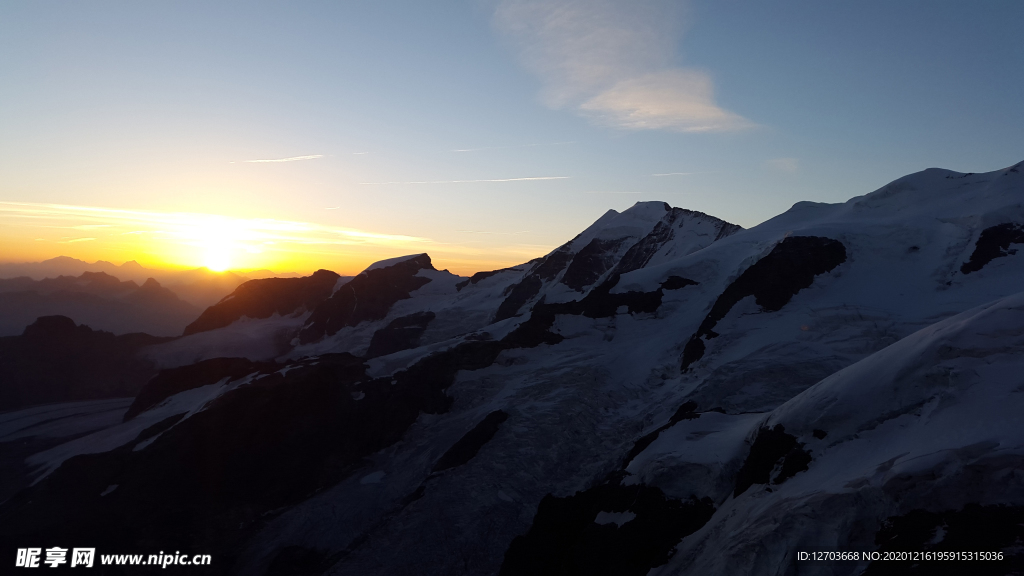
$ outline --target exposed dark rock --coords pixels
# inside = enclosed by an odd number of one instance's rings
[[[846,248],[841,242],[829,238],[806,236],[791,236],[776,245],[769,254],[748,268],[726,288],[718,298],[696,332],[686,344],[681,360],[681,367],[684,371],[694,362],[702,358],[706,347],[702,339],[716,337],[713,327],[743,298],[753,295],[756,303],[763,311],[772,312],[780,310],[799,291],[812,285],[815,276],[831,271],[847,259]]]
[[[410,293],[430,282],[429,278],[417,276],[418,271],[426,269],[434,270],[428,255],[422,254],[389,266],[367,271],[354,278],[343,286],[328,299],[316,307],[300,333],[300,342],[308,343],[336,333],[345,326],[355,326],[361,322],[384,319],[394,302],[411,297]]]
[[[668,423],[643,436],[634,442],[633,446],[624,458],[621,468],[625,469],[631,461],[657,439],[661,432],[670,428],[682,420],[690,420],[699,418],[701,414],[696,412],[697,404],[692,401],[687,401],[679,407],[670,419]]]
[[[281,367],[273,362],[254,362],[244,358],[215,358],[185,366],[163,370],[144,385],[125,414],[124,421],[128,421],[140,413],[158,404],[165,399],[184,391],[215,383],[225,378],[231,381],[258,371],[272,371]]]
[[[827,432],[823,430],[818,429],[814,429],[812,432],[813,436],[818,439],[823,439],[827,436]]]
[[[803,449],[803,444],[798,443],[784,457],[779,473],[773,480],[773,484],[780,484],[792,477],[799,472],[808,470],[808,466],[812,460],[810,453]]]
[[[961,273],[966,274],[978,271],[994,259],[1016,254],[1017,249],[1011,249],[1009,245],[1024,243],[1024,226],[1013,223],[1005,223],[984,229],[976,242],[975,248],[968,262],[964,263],[960,269]]]
[[[502,340],[503,345],[510,347],[531,347],[541,343],[555,344],[561,341],[562,337],[549,331],[554,322],[556,314],[583,315],[590,318],[602,318],[614,316],[622,306],[631,314],[656,312],[662,301],[663,293],[661,288],[652,292],[631,291],[624,293],[610,293],[619,280],[619,274],[614,274],[604,282],[590,291],[582,300],[549,304],[542,301],[534,305],[529,319]]]
[[[457,283],[456,286],[457,291],[460,291],[468,285],[475,285],[479,282],[485,279],[506,271],[522,272],[522,269],[512,268],[505,268],[497,270],[477,272],[467,280]]]
[[[643,268],[664,244],[672,238],[673,234],[671,223],[663,220],[656,223],[651,232],[628,249],[621,259],[616,267],[616,272],[622,274]]]
[[[715,221],[718,231],[715,241],[741,230],[742,227],[726,222],[700,212],[677,208],[673,208],[665,203],[666,216],[656,224],[651,232],[628,249],[616,266],[615,271],[620,274],[643,268],[662,247],[674,237],[674,230],[678,221],[688,218],[699,218]]]
[[[670,419],[669,426],[674,425],[683,420],[691,420],[699,418],[700,414],[696,412],[697,406],[695,402],[691,401],[687,401],[679,407]]]
[[[605,289],[605,293],[618,282],[619,276],[623,273],[642,267],[662,244],[657,244],[651,253],[640,257],[638,247],[643,241],[634,246],[616,265],[614,255],[624,240],[604,240],[594,239],[575,255],[571,251],[571,242],[562,246],[536,265],[524,279],[508,289],[507,296],[497,310],[494,321],[498,321],[515,316],[524,305],[539,294],[545,282],[553,280],[565,268],[561,281],[574,290],[582,291],[597,281],[609,270],[614,270],[602,284],[593,290]],[[693,281],[674,276],[669,278],[663,288],[672,290],[697,283]],[[671,229],[664,228],[666,236],[656,241],[662,243],[671,237]],[[701,214],[672,208],[682,214]],[[634,262],[635,266],[631,264],[624,265],[623,262]],[[611,315],[602,311],[601,317]],[[597,300],[591,300],[591,304],[596,304]],[[732,225],[723,222],[727,227]],[[575,312],[558,312],[563,313],[579,313]],[[648,243],[656,243],[654,239]],[[660,304],[660,289],[658,299]]]
[[[715,509],[710,499],[677,500],[667,497],[659,488],[642,485],[624,486],[609,482],[561,499],[549,494],[542,499],[532,525],[527,533],[514,539],[506,552],[500,572],[502,576],[528,575],[533,576],[602,576],[643,576],[653,567],[665,564],[682,538],[696,531],[710,519]],[[601,511],[613,513],[630,512],[636,516],[620,525],[616,523],[598,524],[594,521]]]
[[[959,511],[932,512],[918,509],[901,516],[889,517],[876,534],[875,541],[879,552],[1003,552],[1003,560],[937,561],[910,560],[904,561],[874,561],[869,564],[864,574],[868,576],[913,575],[957,576],[963,574],[998,576],[1024,573],[1024,554],[1020,545],[1024,540],[1024,507],[1014,506],[969,504]]]
[[[496,410],[487,415],[487,416],[446,451],[434,466],[433,471],[437,472],[463,465],[473,458],[484,444],[490,441],[497,432],[501,424],[508,418],[508,414],[501,410]]]
[[[140,442],[153,437],[169,429],[182,420],[187,414],[187,412],[184,412],[168,417],[146,428],[140,432],[136,439],[136,442]]]
[[[641,313],[654,313],[660,306],[663,295],[662,288],[652,292],[631,291],[624,293],[611,293],[610,290],[616,286],[619,280],[619,274],[613,274],[610,278],[590,291],[582,300],[565,303],[557,303],[551,304],[539,303],[534,309],[539,309],[557,314],[565,314],[582,315],[592,318],[603,318],[615,315],[620,307],[625,306],[630,314]]]
[[[541,280],[546,281],[554,280],[557,276],[573,258],[573,254],[571,248],[572,243],[571,241],[557,249],[546,257],[531,270],[531,274],[536,274]]]
[[[562,283],[575,290],[582,291],[596,282],[609,270],[616,264],[616,252],[625,239],[607,240],[593,239],[593,240],[577,253],[576,253],[561,279]]]
[[[506,289],[507,296],[499,306],[496,312],[494,320],[495,322],[516,316],[522,306],[535,297],[540,291],[544,283],[552,280],[563,270],[573,257],[570,241],[542,259],[537,261],[523,280]]]
[[[759,430],[748,455],[737,475],[734,498],[743,493],[753,484],[780,484],[800,471],[805,471],[812,458],[794,436],[786,433],[783,425],[778,424],[773,428],[763,427]],[[781,460],[781,471],[773,480],[769,477]]]
[[[435,316],[434,312],[426,311],[413,314],[395,319],[385,327],[376,331],[372,337],[371,342],[366,353],[366,358],[373,358],[416,347],[422,334]]]
[[[211,330],[227,326],[243,317],[264,319],[276,314],[287,315],[302,309],[311,310],[331,296],[334,287],[340,276],[334,272],[321,269],[310,276],[299,278],[270,278],[248,281],[237,287],[234,291],[215,305],[206,309],[200,317],[186,327],[183,334],[188,335]]]
[[[684,371],[691,365],[702,358],[706,350],[706,346],[702,338],[695,336],[691,336],[684,348],[681,358],[681,369]],[[717,334],[709,330],[707,335],[710,339],[718,335]]]
[[[133,396],[158,371],[152,363],[139,357],[137,353],[141,347],[168,341],[174,338],[160,338],[142,334],[131,334],[116,336],[108,332],[96,331],[84,325],[76,326],[72,319],[62,316],[50,316],[39,318],[25,329],[23,335],[0,338],[0,366],[4,367],[0,386],[0,411],[12,410],[38,404]]]
[[[698,285],[699,283],[695,281],[674,275],[669,277],[661,283],[661,288],[664,290],[676,290],[692,285]]]
[[[214,555],[223,573],[233,562],[234,546],[258,528],[265,514],[304,499],[355,471],[366,456],[397,441],[423,408],[437,403],[438,391],[425,389],[416,382],[365,381],[363,359],[341,354],[320,356],[316,362],[300,366],[283,375],[274,373],[224,394],[203,410],[167,429],[144,450],[132,451],[135,442],[113,451],[72,457],[45,479],[0,506],[0,540],[15,546],[35,540],[68,539],[95,542],[98,547],[148,549],[197,549]],[[118,489],[101,496],[113,484]]]
[[[167,419],[117,450],[73,457],[42,481],[0,505],[0,539],[17,546],[45,540],[88,540],[100,547],[199,549],[214,555],[221,567],[233,565],[240,546],[260,528],[266,515],[303,500],[357,471],[367,456],[397,442],[421,413],[444,413],[453,401],[445,392],[460,371],[489,367],[503,350],[557,343],[563,338],[549,331],[557,313],[584,314],[593,317],[615,313],[620,306],[634,312],[654,312],[661,300],[661,292],[610,294],[615,277],[580,302],[537,306],[528,319],[501,340],[472,340],[430,355],[390,377],[367,379],[363,359],[346,354],[330,354],[296,363],[287,373],[246,361],[224,359],[164,374],[139,400],[139,406],[150,405],[168,394],[227,377],[263,372],[249,383],[227,392],[185,420]],[[693,520],[684,513],[695,506],[648,495],[643,498],[662,501],[635,526],[652,526],[640,536],[628,536],[620,548],[625,551],[637,538],[646,542],[678,540],[679,526]],[[438,469],[465,462],[486,439],[503,415],[495,412],[445,456]],[[621,553],[649,564],[652,554],[665,554],[672,544],[661,544],[654,551]],[[150,445],[137,452],[131,449],[140,442],[157,435]],[[311,556],[310,566],[335,562],[334,556],[320,562]],[[423,494],[419,489],[408,502]],[[99,497],[115,484],[117,489]]]
[[[528,301],[537,295],[542,287],[543,282],[539,276],[535,274],[531,274],[512,287],[510,292],[498,307],[494,320],[495,322],[515,316],[523,305]]]
[[[716,236],[715,241],[726,237],[743,230],[742,226],[726,222],[723,221],[722,225],[719,229],[718,233]],[[703,214],[702,212],[697,214]]]
[[[261,375],[248,384],[229,391],[186,420],[177,414],[147,429],[131,443],[110,452],[72,457],[45,479],[0,506],[0,541],[23,547],[38,539],[76,539],[95,543],[99,547],[200,549],[217,557],[220,574],[234,564],[239,545],[256,533],[267,515],[298,502],[352,474],[373,453],[398,441],[420,413],[446,412],[452,401],[443,391],[452,384],[458,370],[484,368],[505,348],[542,343],[525,329],[506,341],[471,341],[425,358],[406,370],[379,380],[367,380],[363,360],[347,354],[328,354],[296,364],[284,375],[278,370]],[[204,366],[214,373],[188,376],[177,372],[182,387],[226,373],[251,373],[252,366],[225,360]],[[337,561],[337,554],[319,560],[308,554],[309,566],[327,567]],[[468,443],[449,457],[455,462],[472,455]],[[161,435],[143,450],[133,451],[134,445],[157,434]],[[476,440],[501,416],[495,414],[485,420]],[[423,495],[423,486],[400,503],[402,507]],[[104,496],[98,496],[115,484],[118,488]]]

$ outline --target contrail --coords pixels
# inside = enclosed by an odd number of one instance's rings
[[[567,179],[570,177],[564,176],[550,176],[548,177],[524,177],[518,178],[496,179],[461,180],[441,181],[401,181],[379,182],[363,182],[358,184],[366,185],[407,184],[443,184],[466,183],[503,182],[524,181],[547,180]]]
[[[244,163],[275,163],[290,162],[304,160],[309,160],[322,158],[324,155],[308,155],[306,156],[292,157],[280,159],[264,159],[241,161]]]

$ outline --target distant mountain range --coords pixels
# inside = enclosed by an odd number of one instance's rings
[[[0,280],[0,336],[18,335],[37,318],[42,316],[63,315],[94,328],[120,334],[142,332],[159,336],[176,336],[181,334],[186,324],[201,313],[199,308],[178,298],[176,294],[150,277],[140,286],[133,281],[122,281],[103,272],[84,272],[78,277],[62,276],[37,281],[27,277]]]
[[[89,263],[64,256],[36,263],[0,264],[0,336],[21,334],[25,327],[40,316],[63,315],[94,328],[119,334],[139,332],[162,336],[176,336],[206,308],[215,304],[241,285],[253,279],[299,277],[295,274],[276,275],[268,270],[252,271],[243,276],[233,272],[215,273],[203,268],[181,271],[148,269],[131,260],[119,266],[103,261]]]
[[[930,168],[838,205],[804,202],[751,229],[659,202],[642,202],[623,212],[611,211],[542,259],[466,278],[437,270],[426,253],[380,261],[350,280],[324,270],[303,279],[253,280],[202,313],[178,339],[141,346],[135,356],[160,368],[114,422],[109,404],[62,404],[67,426],[53,430],[53,409],[35,408],[0,416],[0,462],[18,460],[5,473],[14,495],[0,505],[0,556],[14,556],[14,548],[89,541],[102,550],[186,550],[213,554],[219,574],[444,575],[675,575],[1024,573],[1024,426],[1024,255],[1024,163],[981,175]],[[797,552],[997,552],[1001,561],[803,561]],[[23,438],[45,437],[49,443],[15,453]]]
[[[91,263],[65,256],[61,256],[40,262],[28,263],[0,263],[0,279],[23,277],[39,280],[61,276],[79,276],[86,272],[101,272],[125,281],[133,281],[142,285],[148,278],[154,278],[162,285],[170,289],[183,300],[201,309],[214,304],[246,280],[273,277],[289,278],[301,276],[294,273],[276,273],[263,269],[240,273],[229,271],[217,273],[204,268],[185,270],[174,270],[145,268],[133,260],[117,265],[101,260]]]

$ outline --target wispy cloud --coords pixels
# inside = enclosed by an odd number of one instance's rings
[[[698,174],[695,172],[673,172],[671,173],[659,173],[651,174],[651,176],[658,177],[674,176],[689,175]]]
[[[574,141],[568,141],[564,142],[540,143],[505,146],[496,146],[451,150],[454,152],[471,152],[487,150],[512,149],[519,148],[565,145],[577,143]]]
[[[308,160],[313,160],[322,158],[325,156],[317,154],[319,155],[310,155],[276,159],[268,159],[246,160],[240,162],[242,163],[281,163]]]
[[[675,47],[684,26],[682,2],[666,0],[636,0],[630,3],[611,0],[500,0],[495,16],[495,24],[513,43],[526,67],[543,80],[542,101],[554,108],[572,107],[599,124],[626,129],[662,129],[686,132],[707,132],[737,130],[752,126],[752,122],[715,104],[712,79],[705,71],[674,66]]]
[[[776,158],[765,161],[764,166],[769,169],[778,172],[789,174],[794,174],[799,171],[799,160],[796,158]]]
[[[529,230],[522,230],[518,232],[485,232],[481,230],[458,230],[455,232],[463,232],[469,234],[484,234],[496,236],[518,236],[521,234],[529,234]]]
[[[568,176],[547,176],[545,177],[525,177],[515,178],[493,179],[460,180],[438,181],[399,181],[377,182],[364,182],[358,183],[364,185],[381,185],[404,184],[448,184],[471,183],[502,182],[532,181],[568,179]]]
[[[521,241],[547,236],[542,233],[512,230],[489,233],[484,230],[461,230],[457,241],[441,241],[429,238],[349,228],[313,222],[262,218],[240,218],[217,214],[124,209],[90,206],[0,201],[0,231],[10,232],[9,236],[31,241],[34,251],[50,250],[52,255],[64,254],[80,258],[126,259],[131,258],[150,262],[192,267],[202,265],[210,254],[229,253],[234,266],[245,268],[299,267],[308,270],[326,268],[349,274],[357,272],[372,262],[405,254],[429,253],[437,266],[465,275],[509,266],[532,259],[550,251],[555,245],[525,243]],[[319,212],[328,222],[342,214],[338,212]],[[92,230],[83,233],[78,227],[91,226]],[[2,253],[9,259],[16,254]]]
[[[270,242],[306,245],[326,244],[335,245],[378,245],[385,246],[430,243],[427,238],[371,232],[306,222],[271,219],[249,219],[210,214],[175,212],[161,212],[53,204],[8,202],[0,202],[0,223],[29,221],[41,228],[59,227],[73,229],[88,226],[108,228],[111,235],[145,235],[160,240],[185,244],[207,241],[214,235],[243,247]],[[60,241],[73,242],[94,240],[98,238],[78,238],[69,240],[67,236]]]

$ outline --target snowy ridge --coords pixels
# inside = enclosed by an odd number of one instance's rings
[[[536,574],[564,568],[582,573],[647,574],[803,574],[792,555],[800,549],[879,550],[924,533],[921,550],[972,545],[969,518],[982,518],[993,546],[1019,558],[1014,527],[1024,521],[1024,434],[1019,425],[1024,344],[1024,270],[1017,227],[1024,226],[1024,181],[1017,166],[983,175],[928,169],[841,204],[802,203],[748,231],[702,214],[650,202],[606,214],[584,232],[538,261],[466,279],[433,268],[427,255],[406,256],[374,265],[338,289],[309,316],[246,320],[215,330],[224,344],[175,341],[199,359],[215,355],[278,322],[292,338],[273,364],[238,379],[172,392],[130,420],[31,457],[50,475],[0,509],[0,535],[22,538],[21,525],[50,526],[41,505],[62,506],[62,530],[87,531],[96,517],[128,519],[133,530],[186,547],[204,546],[238,559],[231,573],[258,574],[303,562],[310,572],[330,574]],[[130,495],[157,490],[172,495],[140,516]],[[823,566],[822,573],[855,574],[880,570],[862,563]],[[113,484],[120,488],[97,500],[74,500],[72,486],[100,493]],[[110,474],[95,478],[84,473],[91,461]],[[164,429],[143,439],[142,430],[163,422]],[[224,506],[207,517],[199,504]]]
[[[1024,404],[1019,375],[1024,368],[1024,292],[964,312],[926,328],[830,376],[757,421],[750,431],[782,424],[812,455],[808,469],[777,485],[755,487],[734,499],[727,499],[711,522],[684,544],[674,562],[653,574],[692,573],[755,574],[757,566],[791,564],[795,550],[821,548],[851,550],[874,548],[873,533],[850,533],[844,528],[853,525],[880,526],[887,517],[902,515],[918,509],[937,512],[976,503],[987,506],[1024,503],[1024,484],[1017,473],[1024,464],[1024,430],[1016,423]],[[871,501],[871,506],[850,506],[851,501]],[[779,526],[780,515],[794,518]]]

